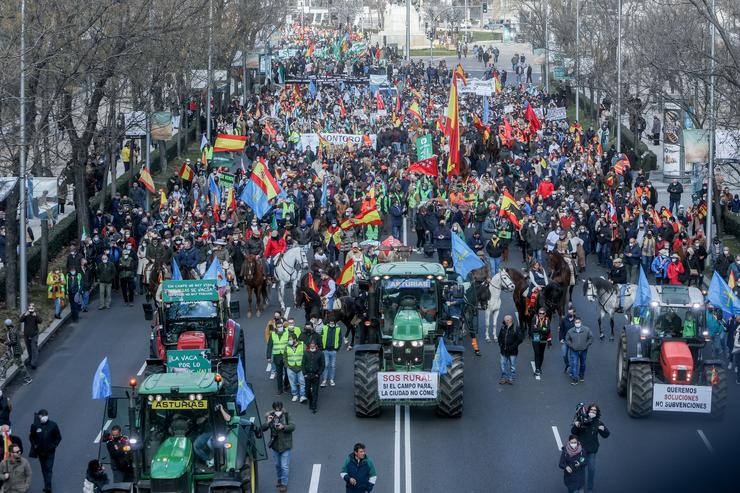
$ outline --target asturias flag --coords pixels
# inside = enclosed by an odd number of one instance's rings
[[[245,372],[241,357],[241,354],[238,359],[237,372],[237,385],[236,401],[240,408],[240,412],[244,412],[255,398],[255,396],[251,388],[248,384],[246,380]]]
[[[483,267],[484,263],[466,243],[457,234],[452,234],[452,257],[454,270],[465,280],[470,272],[471,271]]]
[[[226,274],[218,258],[214,256],[214,258],[205,274],[204,273],[203,279],[207,279],[216,280],[218,287],[226,287],[228,283]]]
[[[651,289],[644,271],[641,265],[640,270],[640,274],[637,289],[636,297],[634,305],[638,307],[645,307],[650,305],[651,299]]]
[[[708,301],[712,303],[716,307],[721,308],[723,312],[733,315],[737,315],[740,314],[740,300],[734,295],[733,291],[726,282],[722,278],[715,270],[708,289],[707,296]]]
[[[104,399],[110,396],[112,392],[111,375],[107,357],[105,357],[100,363],[93,378],[92,389],[92,399]]]
[[[448,367],[451,366],[453,360],[451,356],[446,348],[443,337],[440,336],[437,349],[434,357],[431,371],[439,373],[439,375],[445,375],[448,371]]]
[[[172,280],[174,281],[183,280],[177,261],[173,256],[171,263],[172,275]]]

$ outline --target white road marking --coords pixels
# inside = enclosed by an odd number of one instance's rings
[[[95,444],[100,443],[102,436],[103,432],[106,431],[113,421],[109,419],[105,423],[102,430],[98,433],[94,441]]]
[[[401,426],[400,419],[401,421],[400,406],[396,404],[395,409],[394,443],[394,493],[401,493],[401,476],[400,478],[401,470],[400,458],[401,438],[400,430]]]
[[[141,376],[144,372],[146,367],[146,362],[144,362],[137,373],[137,376]]]
[[[562,442],[557,426],[552,426],[552,431],[555,438],[556,443],[558,450],[561,450],[563,445]]]
[[[318,491],[320,477],[321,471],[321,464],[313,464],[312,473],[309,488],[309,493],[317,493]]]
[[[410,424],[410,406],[404,406],[405,410],[404,437],[405,465],[404,463],[405,473],[405,482],[406,484],[405,493],[412,493],[412,486],[411,453]]]
[[[698,429],[697,432],[700,438],[708,450],[711,454],[714,454],[714,449],[703,431],[704,430]]]
[[[531,361],[531,365],[533,373],[536,371],[535,361]],[[538,375],[535,376],[536,380],[541,380],[541,377]]]
[[[285,313],[284,318],[287,319],[289,318],[289,314],[291,309],[291,307],[287,307],[285,311]]]

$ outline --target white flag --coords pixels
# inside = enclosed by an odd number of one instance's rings
[[[209,144],[209,142],[204,132],[202,135],[202,138],[200,146],[200,150],[202,151],[205,146]]]

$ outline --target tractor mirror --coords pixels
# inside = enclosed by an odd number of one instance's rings
[[[117,399],[108,398],[106,402],[106,414],[109,420],[115,419],[117,416],[117,409],[118,411],[117,403]]]

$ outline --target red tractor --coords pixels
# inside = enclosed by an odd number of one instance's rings
[[[727,404],[728,388],[727,376],[721,360],[706,359],[704,354],[709,338],[705,323],[705,306],[702,294],[698,289],[681,286],[651,286],[652,300],[649,307],[634,308],[631,323],[624,328],[619,340],[617,359],[617,390],[620,395],[627,397],[627,412],[632,417],[645,417],[656,411],[688,412],[709,414],[717,418],[723,415]]]

